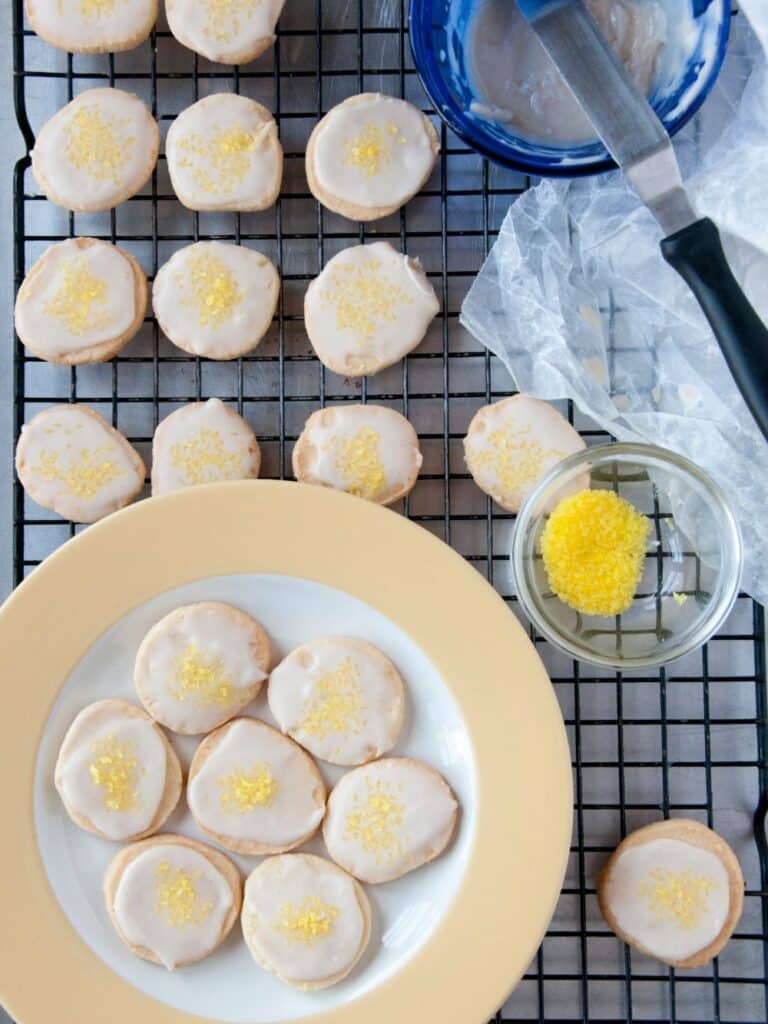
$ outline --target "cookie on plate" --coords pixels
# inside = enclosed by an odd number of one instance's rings
[[[406,101],[379,93],[365,93],[348,98],[331,109],[314,128],[306,148],[306,171],[310,189],[316,198],[327,208],[353,220],[370,221],[385,217],[400,208],[421,189],[429,177],[439,153],[438,136],[430,120],[414,106]]]
[[[274,205],[282,182],[283,154],[274,118],[268,109],[250,98],[230,93],[222,93],[205,97],[179,114],[170,127],[166,142],[166,153],[172,185],[181,203],[191,210],[260,211]]]
[[[103,889],[108,914],[119,936],[136,956],[172,970],[200,961],[214,952],[230,932],[240,912],[242,889],[239,870],[227,856],[209,846],[180,835],[164,834],[125,847],[111,861],[104,876]]]
[[[239,718],[217,729],[201,742],[190,766],[187,793],[189,807],[200,828],[223,846],[237,853],[255,855],[284,852],[300,845],[316,833],[324,816],[326,793],[324,782],[312,758],[297,744],[263,722],[249,718]]]
[[[374,405],[351,404],[334,406],[316,411],[308,419],[293,451],[293,471],[298,481],[333,488],[386,505],[406,495],[415,485],[422,462],[418,439],[415,430],[403,416],[390,408]]]
[[[108,361],[134,337],[142,325],[147,307],[148,291],[146,275],[135,259],[128,253],[115,245],[91,238],[76,238],[63,241],[50,247],[31,268],[19,290],[15,306],[15,327],[21,341],[35,355],[49,362],[64,365],[77,365]]]
[[[149,179],[156,165],[159,147],[159,127],[143,102],[135,95],[115,88],[106,87],[85,90],[48,120],[42,128],[31,155],[33,172],[38,185],[50,201],[71,211],[90,212],[109,210],[137,193]]]
[[[72,404],[52,407],[44,410],[23,426],[16,451],[16,471],[26,492],[35,502],[69,520],[79,523],[92,523],[130,503],[143,488],[146,471],[143,461],[131,444],[98,413],[84,405]]]
[[[164,733],[142,708],[123,700],[102,700],[87,706],[79,712],[66,733],[59,752],[54,773],[55,784],[69,817],[81,828],[110,840],[136,840],[157,832],[177,805],[181,792],[182,777],[179,761]]]
[[[738,860],[728,844],[712,830],[694,820],[670,819],[643,827],[626,837],[613,853],[598,879],[597,892],[600,909],[607,923],[620,939],[642,952],[677,968],[703,967],[720,953],[732,935],[743,909],[744,881]]]
[[[304,314],[307,334],[321,362],[335,373],[354,377],[374,374],[400,360],[420,343],[439,308],[437,297],[419,261],[400,253],[386,241],[346,248],[330,260],[320,275],[311,283],[305,295]]]
[[[32,28],[45,41],[62,50],[74,53],[118,52],[133,49],[147,39],[158,17],[158,0],[25,0],[26,14]]]
[[[371,929],[371,911],[368,899],[357,881],[330,861],[314,855],[290,853],[268,858],[256,867],[246,881],[241,919],[245,941],[256,963],[288,985],[304,991],[317,990],[334,984],[347,976],[359,960],[368,945]]]
[[[206,601],[180,607],[166,615],[151,628],[139,647],[134,668],[134,683],[138,696],[151,716],[174,732],[188,734],[208,732],[232,718],[257,696],[269,671],[271,655],[269,638],[260,623],[235,606],[219,602]]]
[[[280,286],[279,276],[273,264],[259,252],[242,246],[218,242],[198,242],[177,251],[159,271],[154,281],[152,297],[155,315],[162,330],[175,345],[190,354],[216,360],[230,360],[245,354],[257,346],[270,326],[278,301]]]
[[[212,61],[233,64],[242,64],[252,61],[273,44],[275,39],[274,29],[286,0],[184,0],[166,0],[166,14],[171,32],[181,44]]]
[[[316,757],[336,765],[358,765],[380,756],[395,745],[402,727],[404,707],[404,686],[401,676],[390,660],[374,646],[361,640],[344,637],[324,637],[306,643],[289,654],[271,673],[268,688],[269,707],[280,728]]]

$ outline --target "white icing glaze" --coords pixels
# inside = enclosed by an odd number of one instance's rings
[[[242,246],[217,242],[200,242],[178,250],[157,274],[153,288],[153,303],[155,314],[163,330],[174,344],[190,353],[218,360],[234,358],[250,350],[258,344],[271,323],[279,294],[279,277],[273,264],[262,254]]]
[[[249,424],[233,410],[224,405],[219,399],[213,398],[205,402],[186,405],[167,416],[158,426],[153,443],[152,495],[164,494],[188,486],[225,480],[258,478],[261,459],[258,443]]]
[[[211,60],[224,63],[242,63],[251,59],[266,46],[274,42],[274,29],[285,0],[194,0],[166,0],[166,14],[171,31],[182,44]]]
[[[232,891],[227,881],[208,859],[198,852],[182,845],[164,844],[149,847],[138,854],[123,871],[114,898],[113,911],[121,933],[130,944],[147,948],[170,970],[180,964],[201,959],[214,950],[220,942],[227,917],[233,905]],[[173,906],[164,905],[163,885],[172,885],[179,872],[185,872],[181,879],[191,896],[181,915],[174,916]]]
[[[166,154],[173,188],[183,204],[192,209],[218,209],[261,210],[272,204],[282,175],[282,152],[274,119],[264,107],[250,99],[239,95],[224,93],[205,97],[181,113],[170,127],[166,142]]]
[[[721,860],[712,852],[677,839],[663,838],[630,847],[620,855],[611,868],[602,895],[621,929],[656,957],[674,961],[685,960],[705,948],[718,937],[727,919],[730,903],[728,874]]]
[[[439,310],[439,302],[419,262],[399,253],[386,241],[347,248],[331,259],[322,272],[309,286],[305,300],[305,323],[308,336],[321,361],[337,372],[354,376],[374,373],[402,358],[419,344],[432,320]]]
[[[187,793],[189,806],[198,823],[208,832],[240,841],[252,842],[275,848],[289,846],[311,832],[323,818],[325,807],[323,795],[317,791],[320,785],[307,756],[292,742],[270,727],[253,719],[239,719],[226,728],[226,734],[189,782]],[[268,772],[269,793],[261,803],[254,802],[251,808],[236,807],[229,782],[243,775],[257,779],[264,777]]]
[[[348,203],[370,208],[396,207],[406,202],[420,187],[422,182],[429,174],[436,158],[433,142],[425,127],[423,115],[416,107],[406,101],[382,94],[362,94],[338,105],[328,112],[316,128],[313,168],[319,187],[330,195]]]
[[[457,803],[446,784],[436,772],[411,759],[391,758],[372,762],[347,773],[337,784],[330,795],[323,830],[327,849],[332,858],[356,877],[372,883],[384,882],[416,868],[429,859],[434,848],[444,846],[447,833],[452,830]]]
[[[148,34],[157,17],[158,0],[26,0],[27,14],[36,32],[44,39],[60,49],[72,52],[119,51],[138,45]]]
[[[403,688],[395,668],[379,651],[367,644],[341,637],[329,637],[310,642],[293,651],[271,673],[268,691],[269,707],[280,727],[315,756],[332,763],[344,765],[360,764],[379,756],[395,744],[401,727],[403,712]]]

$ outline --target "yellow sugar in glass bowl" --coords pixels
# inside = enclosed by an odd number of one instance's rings
[[[722,490],[692,462],[672,452],[650,445],[617,443],[588,448],[561,461],[539,484],[518,513],[512,544],[511,560],[514,583],[521,606],[539,631],[569,656],[594,664],[619,669],[659,666],[696,649],[722,627],[738,595],[742,563],[741,539],[736,519]],[[584,474],[589,476],[590,489],[584,490]]]

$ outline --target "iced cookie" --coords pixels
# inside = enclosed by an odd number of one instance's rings
[[[330,210],[357,221],[370,221],[384,217],[400,208],[420,190],[429,177],[439,152],[437,133],[429,119],[410,103],[394,97],[377,93],[364,93],[349,98],[331,109],[314,128],[306,148],[306,171],[310,189],[317,199]]]
[[[98,53],[130,50],[142,43],[149,35],[158,15],[158,0],[25,0],[26,14],[31,26],[40,37],[53,46],[72,53]]]
[[[70,818],[83,829],[110,840],[135,840],[151,834],[159,829],[176,806],[181,793],[182,776],[178,759],[163,732],[143,709],[124,700],[102,700],[85,707],[75,718],[64,737],[55,766],[55,784]]]
[[[252,429],[242,417],[219,400],[214,398],[203,402],[186,405],[167,416],[158,426],[153,439],[152,494],[156,496],[190,486],[227,480],[254,479],[259,475],[261,454],[258,442]]]
[[[259,692],[270,668],[270,642],[262,626],[239,608],[219,602],[201,602],[175,609],[154,625],[141,643],[135,663],[134,682],[138,696],[153,718],[175,732],[189,734],[208,732],[237,715]]]
[[[274,669],[270,677],[268,691],[269,707],[280,728],[316,757],[337,765],[358,765],[380,756],[396,743],[402,725],[404,706],[404,686],[398,671],[389,659],[369,643],[345,637],[327,637],[308,642],[292,652]]]
[[[293,451],[293,471],[298,481],[335,488],[386,505],[406,495],[415,484],[422,462],[418,438],[412,426],[402,415],[387,407],[355,404],[334,406],[317,411],[308,418]]]
[[[458,804],[449,786],[436,771],[419,761],[408,758],[385,758],[357,768],[345,774],[330,793],[323,832],[328,854],[342,867],[361,881],[375,883],[390,881],[427,863],[443,852],[454,832],[458,814]]]
[[[225,939],[237,919],[241,905],[241,880],[239,870],[227,856],[211,847],[179,835],[166,834],[133,844],[120,851],[110,863],[104,877],[103,888],[107,910],[117,933],[135,955],[171,970],[197,962],[210,955]]]
[[[274,30],[285,0],[166,0],[166,15],[171,32],[181,44],[212,61],[233,64],[242,64],[252,61],[273,44],[275,39]]]
[[[585,443],[568,421],[547,402],[521,394],[482,407],[472,419],[464,443],[466,464],[478,487],[509,511],[516,512],[541,479],[550,469],[567,456],[585,448]],[[589,488],[589,475],[574,481],[573,492]]]
[[[187,794],[189,807],[200,828],[223,846],[240,854],[255,855],[284,852],[302,844],[317,831],[325,812],[326,789],[315,763],[301,747],[265,723],[252,718],[240,718],[223,726],[201,741],[190,767]]]
[[[77,238],[64,241],[50,247],[29,271],[18,293],[15,308],[15,327],[21,341],[35,356],[64,366],[107,361],[116,355],[141,327],[146,312],[148,292],[146,275],[135,259],[117,246],[90,238]]]
[[[174,191],[183,205],[193,210],[261,211],[273,205],[278,195],[282,178],[283,154],[274,119],[265,107],[251,99],[230,92],[205,97],[181,113],[170,127],[166,142],[168,167]]]
[[[86,212],[109,210],[137,193],[149,179],[156,164],[159,146],[158,125],[143,102],[133,94],[109,87],[84,91],[47,121],[40,132],[32,154],[32,169],[38,184],[49,200],[71,211]]]
[[[304,312],[306,331],[319,358],[328,368],[341,375],[358,376],[374,374],[400,360],[420,343],[439,308],[439,302],[419,262],[397,251],[386,241],[347,248],[331,259],[322,272],[310,285],[305,296]]]
[[[155,315],[162,330],[175,345],[190,354],[217,360],[227,360],[239,357],[257,346],[272,322],[279,295],[279,276],[273,264],[262,254],[246,247],[220,242],[200,242],[178,250],[156,275],[153,288],[153,303]]]
[[[79,523],[92,523],[130,503],[142,489],[146,471],[142,459],[130,443],[101,416],[87,406],[73,404],[52,407],[44,410],[23,426],[16,451],[16,471],[27,494],[38,504],[57,513],[64,518]]]
[[[607,923],[620,939],[644,953],[677,968],[702,967],[718,955],[731,937],[741,915],[743,904],[744,882],[739,862],[728,844],[713,831],[693,820],[670,819],[641,828],[628,836],[616,849],[598,879],[597,894],[601,911]]]
[[[241,921],[245,941],[256,963],[288,985],[306,991],[328,987],[346,977],[361,957],[370,939],[371,921],[370,904],[361,886],[348,874],[326,859],[310,854],[287,854],[268,858],[257,866],[246,881]]]

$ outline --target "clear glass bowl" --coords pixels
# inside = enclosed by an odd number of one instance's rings
[[[538,630],[563,651],[577,659],[618,669],[658,666],[698,648],[722,626],[738,595],[742,564],[742,547],[739,527],[723,491],[690,461],[668,450],[649,445],[615,443],[587,449],[563,460],[539,484],[518,513],[512,545],[512,573],[521,605]],[[561,498],[582,488],[588,479],[592,488],[612,489],[651,519],[652,527],[647,547],[643,577],[629,610],[615,617],[581,615],[562,602],[550,589],[541,553],[541,535],[548,517]]]

